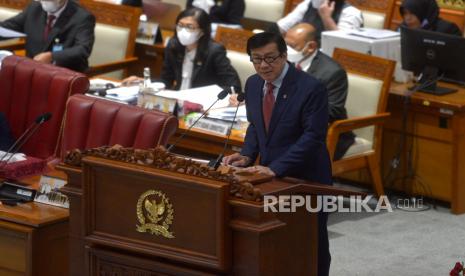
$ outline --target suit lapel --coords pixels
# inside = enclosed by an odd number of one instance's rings
[[[320,52],[318,51],[313,60],[311,64],[311,65],[307,71],[309,74],[313,76],[316,72],[318,69],[318,68],[320,61]]]
[[[290,65],[287,73],[283,81],[279,90],[278,96],[274,105],[271,119],[269,127],[269,131],[267,137],[268,142],[269,140],[275,130],[282,115],[287,109],[292,98],[295,93],[295,82],[296,70],[294,66]]]

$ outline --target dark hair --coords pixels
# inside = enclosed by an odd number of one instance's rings
[[[211,39],[211,22],[208,14],[202,9],[193,7],[184,10],[177,16],[176,21],[176,25],[183,18],[192,16],[198,24],[200,29],[203,34],[198,41],[198,49],[208,49],[208,44]],[[170,47],[175,56],[182,57],[184,56],[185,47],[179,41],[177,37],[177,31],[175,28],[175,33],[171,40]],[[204,55],[206,51],[202,50],[203,51],[197,51],[196,58]]]
[[[287,53],[287,47],[285,41],[281,35],[279,34],[274,33],[270,32],[263,32],[254,35],[248,39],[247,44],[247,52],[249,56],[251,55],[251,51],[255,49],[263,47],[271,43],[275,43],[277,46],[278,50],[280,54]]]
[[[432,26],[436,25],[439,15],[440,10],[436,0],[404,0],[401,4],[399,8],[400,13],[403,18],[406,10],[415,15],[418,19],[422,25],[422,29],[428,29]],[[405,25],[404,21],[402,25]]]

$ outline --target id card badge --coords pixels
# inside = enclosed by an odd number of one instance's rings
[[[52,48],[52,52],[56,52],[64,50],[63,49],[63,44],[61,44],[58,38],[56,38]]]

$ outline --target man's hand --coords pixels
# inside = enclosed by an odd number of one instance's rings
[[[337,1],[333,1],[325,0],[321,5],[318,10],[319,14],[320,15],[322,19],[331,18],[335,8],[335,2]]]
[[[222,161],[224,165],[230,165],[234,166],[243,167],[247,166],[250,162],[251,161],[249,157],[240,155],[239,153],[234,153],[234,154],[224,157]]]
[[[33,59],[40,62],[47,63],[52,63],[52,54],[49,50],[49,52],[44,52],[36,55]]]
[[[268,175],[274,177],[275,175],[275,173],[268,167],[257,165],[258,166],[254,166],[243,169],[243,171],[246,171],[252,173],[259,173]]]
[[[123,79],[121,84],[124,86],[128,86],[137,85],[142,82],[144,81],[144,79],[136,76],[130,76],[130,77]]]

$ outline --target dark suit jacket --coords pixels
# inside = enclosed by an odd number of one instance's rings
[[[11,133],[9,125],[5,116],[4,113],[0,112],[0,150],[4,151],[8,150],[10,146],[14,143],[14,140]]]
[[[212,7],[209,14],[212,22],[218,23],[233,24],[240,24],[240,20],[244,17],[245,7],[245,0],[215,0],[216,5]],[[192,7],[193,0],[187,0],[187,8]]]
[[[143,5],[142,0],[123,0],[122,3],[124,5],[126,5],[138,7],[142,7]]]
[[[94,37],[95,17],[72,0],[68,0],[67,6],[55,23],[49,35],[48,39],[44,42],[43,35],[47,19],[47,14],[42,8],[39,2],[33,2],[29,5],[19,14],[1,23],[0,25],[7,28],[27,34],[26,43],[26,55],[32,58],[36,55],[43,52],[51,51],[57,38],[63,46],[63,50],[52,53],[53,59],[56,65],[66,67],[76,71],[85,71],[88,67],[88,57],[90,56],[94,41]]]
[[[269,128],[269,135],[265,130],[262,111],[262,104],[264,80],[256,74],[252,76],[247,80],[245,88],[247,116],[249,123],[243,148],[241,154],[250,158],[254,161],[260,154],[260,164],[269,167],[278,177],[289,176],[318,182],[324,184],[331,184],[331,165],[326,146],[326,138],[328,122],[328,99],[326,89],[322,83],[304,72],[297,70],[291,65],[284,79],[274,106]]]
[[[192,88],[216,84],[222,87],[227,87],[234,86],[237,91],[241,91],[241,87],[240,80],[236,71],[232,66],[229,60],[226,56],[226,51],[224,46],[213,41],[209,41],[207,49],[197,49],[192,76]],[[182,68],[184,57],[184,52],[180,53],[173,52],[173,40],[171,40],[165,51],[164,63],[162,68],[161,79],[165,84],[168,89],[179,89],[182,81]]]
[[[444,20],[440,18],[438,18],[435,25],[430,29],[433,31],[455,35],[462,36],[462,33],[459,28],[455,23]]]

